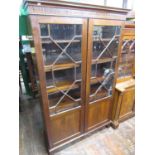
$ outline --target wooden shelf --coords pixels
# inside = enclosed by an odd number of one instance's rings
[[[91,78],[91,79],[90,83],[93,84],[97,84],[95,83],[101,82],[106,78],[103,77],[94,77],[96,78]]]
[[[102,59],[99,59],[97,62],[94,58],[92,61],[92,64],[97,64],[95,63],[99,64],[109,62],[114,61],[114,58],[106,58]]]
[[[46,72],[48,72],[52,70],[60,70],[69,69],[74,67],[78,67],[81,65],[79,64],[71,63],[68,63],[64,64],[60,64],[52,65],[48,65],[44,66],[45,73]]]
[[[41,37],[41,42],[44,43],[48,43],[46,44],[57,42],[55,43],[70,43],[68,42],[76,43],[82,41],[80,40],[69,40],[71,39],[67,40],[54,40],[54,42],[53,41],[48,38],[50,37]]]
[[[98,39],[96,36],[96,39],[94,35],[93,40],[94,41],[109,41],[113,38],[104,38]],[[117,40],[117,39],[116,37],[113,41]]]
[[[129,50],[132,52],[128,53],[126,50],[122,50],[121,54],[135,54],[135,50]]]
[[[59,82],[59,84],[57,84],[57,87],[54,87],[54,86],[48,86],[48,87],[46,87],[47,93],[55,93],[55,92],[59,92],[59,90],[65,91],[64,90],[66,90],[69,89],[71,87],[72,83],[69,82]],[[78,84],[74,84],[71,89],[76,89],[76,88],[79,88],[79,85]],[[57,88],[59,88],[57,89]],[[58,90],[58,89],[60,89]]]
[[[134,57],[133,59],[131,58],[127,59],[129,60],[125,60],[123,59],[118,62],[122,64],[129,63],[133,63],[134,61]]]
[[[133,66],[135,64],[133,62],[129,62],[127,63],[122,63],[118,66],[121,67],[128,67],[129,68]]]
[[[91,103],[92,102],[100,99],[102,99],[108,96],[107,91],[106,90],[102,90],[102,92],[99,92],[95,95],[97,96],[94,96],[90,95],[89,99]],[[92,94],[95,93],[96,89],[92,89],[91,91],[91,95]]]
[[[64,98],[66,99],[62,101],[64,102],[60,102],[60,104],[56,107],[56,111],[53,105],[54,100],[50,100],[50,105],[49,109],[50,111],[50,115],[53,115],[60,112],[68,110],[74,108],[78,106],[80,106],[78,102],[74,101],[76,102],[70,100],[66,98]]]

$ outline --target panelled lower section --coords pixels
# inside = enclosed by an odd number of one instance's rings
[[[80,118],[81,113],[81,109],[78,109],[74,110],[67,112],[54,116],[52,116],[50,120],[51,120],[50,125],[51,123],[51,127],[52,139],[53,145],[57,145],[67,140],[71,137],[75,137],[74,136],[79,134],[80,132],[80,128],[81,116]]]
[[[51,122],[50,121],[51,126],[52,140],[54,146],[56,146],[69,140],[80,135],[81,135],[81,120],[82,122],[80,115],[81,117],[81,109],[79,108],[80,109],[73,110],[66,112],[62,113],[58,115],[53,116],[50,118]],[[110,98],[95,102],[96,103],[89,104],[88,111],[88,116],[87,120],[88,124],[88,130],[91,130],[97,128],[95,127],[103,126],[105,122],[106,123],[110,121],[110,115],[112,103],[112,99],[110,96]]]
[[[134,103],[135,95],[135,90],[136,89],[132,88],[130,89],[124,93],[123,97],[122,98],[122,102],[121,107],[120,114],[119,118],[123,118],[122,117],[133,112]]]
[[[135,107],[134,109],[135,103],[135,86],[134,82],[132,82],[133,84],[128,87],[124,87],[122,86],[126,86],[129,82],[127,81],[125,82],[123,82],[116,85],[116,89],[115,92],[113,109],[112,118],[112,125],[115,129],[116,128],[118,127],[120,122],[125,120],[133,116],[134,116],[135,110],[134,111]],[[122,90],[122,87],[124,88]],[[131,84],[131,79],[130,81]]]
[[[89,103],[88,114],[88,130],[92,129],[98,126],[99,125],[100,125],[109,120],[109,116],[111,104],[111,99],[105,99],[107,100],[98,101],[94,103],[90,104]]]

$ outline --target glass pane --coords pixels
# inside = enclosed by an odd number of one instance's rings
[[[135,59],[135,41],[133,40],[124,40],[122,45],[122,49],[120,61],[119,65],[118,76],[120,78],[124,78],[128,76],[132,76],[133,72],[134,63]]]
[[[120,31],[120,27],[118,26],[94,26],[93,39],[93,59],[101,59],[106,57],[107,58],[112,58],[116,56],[117,56],[117,52],[119,39]]]
[[[50,113],[53,114],[69,109],[73,108],[80,105],[81,101],[81,96],[80,92],[81,88],[81,78],[82,80],[81,73],[81,63],[82,65],[81,57],[81,53],[82,31],[82,25],[78,24],[41,24],[40,27],[42,46],[42,51],[44,63],[45,67],[44,65],[45,70],[47,91],[49,95],[49,103]]]
[[[41,32],[41,36],[48,36],[49,35],[48,30],[48,25],[46,24],[41,24],[40,26]]]
[[[46,39],[46,42],[45,39],[42,43],[42,46],[43,58],[45,65],[49,65],[53,63],[57,58],[60,53],[61,53],[61,49],[55,44],[52,44],[52,42],[50,42],[50,39],[48,43]]]
[[[74,89],[70,89],[69,91],[67,90],[63,92],[58,92],[52,93],[48,95],[49,101],[50,110],[50,114],[56,114],[56,113],[76,107],[80,105],[81,100],[80,95],[81,97],[80,90],[81,90],[80,83],[77,83],[78,87],[77,87]],[[66,96],[65,92],[68,92]]]
[[[52,74],[52,72],[46,72],[46,85],[49,86],[53,85]]]
[[[115,72],[114,73],[116,61],[118,51],[118,47],[120,32],[120,26],[94,26],[93,37],[92,64],[91,74],[90,91],[90,102],[100,99],[105,98],[103,97],[111,96],[112,94],[113,81]]]
[[[115,61],[111,61],[113,62],[110,62],[92,65],[91,83],[90,100],[91,101],[99,99],[112,95],[112,88],[113,84],[114,74]]]

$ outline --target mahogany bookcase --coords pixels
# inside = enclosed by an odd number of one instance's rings
[[[44,0],[40,1],[34,0],[26,0],[24,3],[25,7],[28,11],[28,18],[31,28],[34,43],[37,69],[39,80],[39,88],[46,136],[48,144],[48,152],[51,154],[60,148],[72,142],[89,134],[89,133],[101,128],[111,123],[111,119],[113,103],[113,97],[116,80],[116,74],[118,59],[118,48],[121,28],[126,18],[126,16],[129,10],[91,5],[87,4],[83,4],[51,0]]]

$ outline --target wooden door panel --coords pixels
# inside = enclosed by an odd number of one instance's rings
[[[67,113],[63,113],[56,116],[51,117],[51,129],[53,145],[57,145],[58,144],[62,142],[60,141],[66,141],[64,140],[71,138],[69,137],[74,137],[74,136],[79,134],[80,132],[80,123],[81,119],[80,114],[81,116],[81,110],[79,109],[75,110],[74,110]]]
[[[92,104],[89,105],[88,114],[88,129],[90,129],[95,126],[100,124],[108,120],[109,120],[109,115],[111,104],[111,100],[106,100],[104,101],[100,101],[96,103]]]
[[[131,90],[126,91],[123,96],[122,100],[122,104],[120,113],[120,117],[121,117],[133,111],[134,102],[135,96],[135,90],[133,89],[129,89]]]

